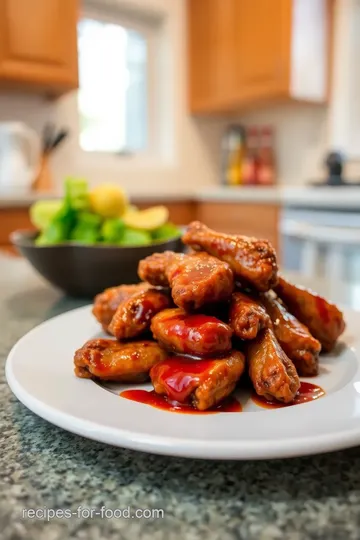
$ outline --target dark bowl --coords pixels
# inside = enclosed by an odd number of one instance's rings
[[[108,287],[124,284],[138,283],[137,269],[139,261],[155,252],[163,252],[167,250],[176,251],[183,251],[183,245],[180,238],[145,246],[138,246],[130,247],[95,245],[89,246],[71,243],[51,246],[36,246],[34,240],[38,234],[32,231],[16,231],[11,234],[11,240],[18,250],[42,276],[55,286],[72,296],[93,298],[96,294]]]

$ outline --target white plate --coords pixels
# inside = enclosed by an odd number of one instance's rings
[[[87,306],[54,318],[33,329],[18,342],[11,351],[6,364],[6,376],[11,389],[21,402],[35,413],[54,424],[74,433],[113,445],[162,454],[213,459],[260,459],[296,456],[336,450],[360,444],[360,312],[346,311],[347,330],[336,353],[321,357],[321,374],[313,379],[305,379],[320,385],[326,392],[326,396],[313,402],[279,409],[266,409],[255,406],[246,395],[239,396],[243,406],[243,413],[221,413],[209,415],[189,415],[164,411],[119,397],[120,387],[105,388],[89,380],[76,378],[73,373],[73,353],[87,340],[100,335],[97,324],[90,311]]]

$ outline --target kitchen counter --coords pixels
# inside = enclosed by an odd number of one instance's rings
[[[263,462],[220,462],[162,457],[107,446],[66,432],[48,423],[27,410],[9,391],[2,368],[0,403],[1,418],[0,519],[2,540],[64,540],[68,538],[92,540],[203,540],[256,540],[305,539],[350,540],[359,538],[360,516],[360,448],[313,457]],[[64,297],[36,276],[24,260],[0,256],[0,359],[3,368],[8,351],[21,336],[43,320],[83,304],[81,301]],[[80,518],[44,520],[34,518],[22,519],[23,509],[47,508],[76,510],[79,506],[99,509],[104,505],[108,508],[155,508],[164,510],[164,519],[90,519]],[[345,302],[355,301],[355,290],[337,285],[331,290],[319,282],[322,292],[330,292],[333,299]]]
[[[0,208],[26,208],[38,200],[59,198],[59,194],[53,193],[42,194],[38,193],[11,193],[13,194],[0,192]]]
[[[277,204],[281,206],[302,206],[310,208],[323,208],[345,210],[351,209],[360,211],[360,187],[325,187],[317,188],[304,186],[244,187],[229,187],[220,185],[205,187],[184,193],[146,193],[130,195],[131,199],[136,203],[153,204],[179,203],[186,202],[197,202],[262,203]],[[38,199],[58,198],[60,194],[28,194],[18,195],[0,194],[0,208],[27,207]]]
[[[61,194],[57,193],[40,193],[6,194],[0,192],[0,208],[28,208],[30,205],[38,200],[47,199],[57,199],[61,197]],[[164,204],[174,202],[186,202],[194,200],[194,193],[169,193],[165,194],[153,193],[141,194],[132,195],[131,199],[137,203],[158,204]]]
[[[281,186],[275,187],[237,187],[215,186],[198,190],[195,195],[196,200],[204,202],[253,203],[263,203],[276,204],[287,207],[298,207],[345,210],[360,210],[360,186],[356,187],[308,187],[304,186],[294,187]]]

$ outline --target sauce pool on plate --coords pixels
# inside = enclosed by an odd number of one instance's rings
[[[154,390],[150,391],[139,389],[129,389],[131,390],[126,390],[120,393],[120,396],[124,398],[151,406],[160,409],[172,412],[190,414],[212,414],[222,412],[241,412],[242,410],[241,404],[233,397],[226,399],[216,407],[203,411],[198,410],[189,405],[182,404],[178,402],[169,400],[164,396],[156,394]]]
[[[188,357],[180,356],[174,356],[155,365],[152,369],[152,378],[156,373],[156,377],[166,389],[166,393],[169,399],[181,403],[186,403],[192,393],[203,379],[207,377],[211,369],[216,363],[216,361],[203,359],[195,360]]]
[[[255,392],[252,395],[252,401],[257,405],[264,408],[280,408],[287,407],[304,403],[313,401],[322,397],[325,395],[325,391],[319,386],[312,383],[305,382],[301,382],[300,388],[293,401],[287,404],[276,401],[271,401],[262,396],[257,395]]]

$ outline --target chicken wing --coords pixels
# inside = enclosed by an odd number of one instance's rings
[[[139,283],[132,285],[122,285],[106,289],[95,297],[92,312],[95,317],[102,326],[105,332],[108,332],[108,327],[117,308],[121,302],[128,299],[133,295],[145,290],[151,286],[147,283]]]
[[[294,316],[288,312],[284,306],[280,301],[269,294],[264,294],[262,300],[267,312],[270,316],[273,324],[273,330],[278,341],[285,353],[293,362],[300,376],[313,376],[318,374],[319,362],[319,355],[321,348],[321,343],[312,336],[306,326],[301,323]]]
[[[173,261],[170,265],[167,272],[174,302],[178,306],[188,311],[199,309],[203,305],[222,301],[230,298],[234,287],[234,277],[229,265],[205,253],[197,253],[185,256],[182,260]]]
[[[151,369],[150,376],[156,393],[166,395],[169,400],[181,403],[190,404],[199,410],[206,410],[220,402],[233,391],[245,368],[245,358],[241,352],[233,350],[226,356],[219,359],[205,360],[197,360],[181,357],[173,357],[159,363]]]
[[[155,286],[169,287],[169,282],[167,272],[168,268],[172,262],[180,261],[181,259],[185,257],[185,254],[172,252],[173,251],[167,251],[160,253],[154,253],[139,262],[138,269],[138,276],[144,281],[146,281]]]
[[[162,254],[154,254],[139,262],[139,275],[142,279],[146,279],[155,284],[168,284],[172,290],[172,297],[176,305],[188,311],[196,310],[203,305],[229,299],[234,287],[234,277],[229,265],[206,253],[180,254],[166,252]]]
[[[152,317],[164,309],[169,308],[172,304],[170,296],[166,292],[152,288],[131,296],[128,300],[126,300],[120,303],[113,317],[109,326],[109,332],[119,340],[133,338],[140,335],[150,327]]]
[[[188,354],[198,356],[213,356],[220,353],[225,353],[231,349],[231,343],[232,331],[230,327],[215,317],[197,314],[190,315],[178,308],[165,310],[157,314],[151,321],[151,330],[155,339],[166,349],[182,354]]]
[[[81,378],[93,378],[111,381],[132,383],[133,382],[142,382],[148,380],[150,369],[158,362],[164,360],[168,354],[153,341],[143,341],[123,343],[110,339],[94,339],[85,343],[83,347],[77,350],[74,357],[75,370],[75,375]]]
[[[229,318],[229,324],[238,338],[245,340],[250,340],[255,338],[260,330],[271,325],[271,320],[264,307],[256,299],[240,292],[233,293],[230,305]]]
[[[343,332],[345,328],[345,324],[342,312],[333,304],[328,302],[323,298],[310,290],[302,287],[293,285],[280,276],[277,286],[274,289],[276,293],[284,302],[289,311],[301,322],[307,327],[312,335],[321,343],[322,347],[325,351],[331,351],[335,344],[338,338]]]
[[[266,240],[260,240],[244,236],[223,234],[213,231],[200,222],[195,221],[188,226],[185,233],[182,238],[182,241],[196,250],[203,250],[220,259],[229,263],[237,279],[245,286],[249,286],[260,291],[267,291],[275,285],[277,280],[277,268],[276,255],[274,250],[270,243]]]
[[[287,403],[292,401],[300,387],[300,381],[294,365],[284,352],[278,343],[272,329],[265,329],[260,332],[255,340],[248,342],[247,349],[247,358],[249,369],[249,375],[257,394],[264,397],[269,400],[276,400]]]

